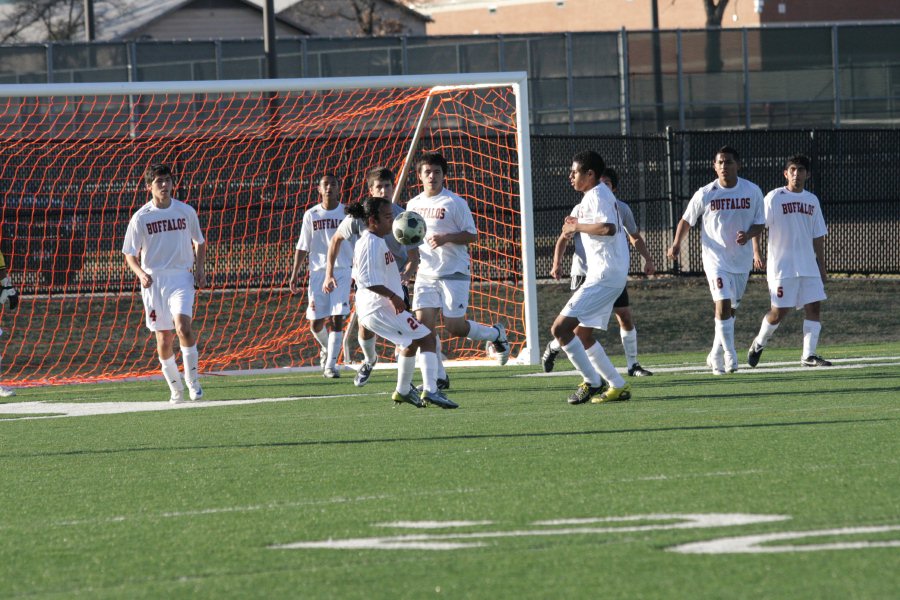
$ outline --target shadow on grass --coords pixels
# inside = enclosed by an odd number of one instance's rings
[[[275,449],[280,448],[405,443],[414,442],[434,442],[503,439],[520,439],[558,437],[568,437],[649,433],[704,431],[726,431],[730,430],[825,426],[870,423],[886,423],[900,420],[896,418],[876,418],[874,419],[851,419],[808,421],[792,421],[769,423],[749,423],[725,425],[697,425],[662,427],[610,429],[598,429],[579,431],[468,434],[420,437],[400,437],[336,440],[327,440],[188,446],[126,448],[86,450],[74,450],[55,452],[12,454],[0,454],[0,458],[30,458],[64,456],[110,455],[124,453],[229,449],[270,448]]]

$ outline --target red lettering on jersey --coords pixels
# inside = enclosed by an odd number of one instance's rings
[[[728,210],[743,210],[750,209],[751,205],[751,199],[747,197],[742,198],[721,198],[711,200],[709,206],[711,211]]]

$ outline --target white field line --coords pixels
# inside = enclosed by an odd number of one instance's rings
[[[799,361],[788,361],[764,363],[756,368],[752,368],[744,364],[740,365],[739,373],[777,373],[802,371],[807,372],[842,369],[862,369],[887,366],[900,366],[900,356],[884,356],[882,357],[860,357],[836,359],[829,359],[834,363],[832,367],[807,367],[799,365]],[[646,367],[651,369],[655,373],[678,373],[695,374],[710,373],[710,369],[705,365],[658,366],[647,364]],[[549,373],[532,373],[517,376],[521,377],[546,377],[575,376],[579,373],[573,369],[568,371],[556,371]],[[628,370],[621,368],[617,368],[620,373],[625,374]]]
[[[358,393],[320,396],[304,396],[239,400],[186,402],[177,404],[167,402],[114,402],[80,403],[26,402],[0,404],[0,414],[9,415],[29,415],[16,419],[0,419],[0,423],[8,421],[19,421],[25,419],[38,419],[116,414],[126,413],[192,409],[302,400],[338,398],[369,397],[375,395],[387,395],[383,392],[371,394]]]

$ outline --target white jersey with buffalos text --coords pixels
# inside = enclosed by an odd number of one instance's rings
[[[753,258],[752,244],[749,242],[743,245],[738,244],[736,240],[739,231],[747,231],[754,225],[764,224],[763,197],[760,187],[747,180],[739,177],[735,187],[725,188],[716,180],[698,190],[691,199],[682,219],[693,227],[702,216],[701,241],[703,266],[706,272],[723,271],[731,273],[749,273],[752,268]]]
[[[432,234],[455,233],[466,232],[478,234],[473,217],[466,201],[454,193],[444,188],[439,194],[429,197],[422,193],[410,200],[407,205],[407,210],[420,214],[426,222],[426,238]],[[432,248],[426,241],[419,246],[420,262],[416,276],[421,279],[470,279],[470,258],[467,244],[448,243]]]
[[[576,207],[577,211],[575,215],[581,224],[597,224],[608,223],[616,226],[616,233],[612,235],[592,235],[583,232],[579,234],[584,247],[587,266],[587,282],[594,281],[608,287],[624,287],[627,281],[629,258],[626,236],[615,197],[605,184],[599,184],[586,192],[581,201]]]
[[[329,244],[335,232],[346,215],[344,203],[340,203],[336,208],[329,210],[318,204],[306,211],[303,217],[300,237],[296,246],[296,250],[302,250],[308,252],[309,270],[325,269]],[[349,269],[352,264],[353,248],[351,244],[342,244],[335,262],[335,269]]]
[[[176,199],[171,199],[170,205],[165,208],[157,208],[152,201],[141,207],[132,217],[127,228],[122,249],[124,254],[140,257],[141,267],[147,274],[155,274],[190,271],[194,264],[194,251],[192,243],[200,244],[205,242],[200,226],[198,217],[194,208]]]
[[[353,277],[357,284],[356,303],[357,316],[362,317],[384,310],[395,312],[393,305],[387,298],[368,289],[373,286],[382,285],[402,298],[403,296],[400,274],[394,253],[389,249],[384,239],[365,229],[360,237],[355,246],[353,258]]]
[[[827,235],[827,229],[818,198],[807,190],[797,193],[791,192],[785,186],[768,192],[764,200],[765,223],[768,228],[767,277],[770,281],[794,277],[819,277],[820,273],[813,247],[812,240]]]
[[[570,273],[572,277],[585,276],[587,272],[586,259],[584,247],[580,236],[575,236],[574,241],[575,246]],[[627,203],[617,199],[617,205],[623,228],[627,236],[637,235],[640,231],[637,225],[632,211]],[[570,212],[571,216],[577,217],[578,205]]]

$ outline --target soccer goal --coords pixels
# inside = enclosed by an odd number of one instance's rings
[[[120,246],[130,215],[149,199],[140,176],[147,163],[168,162],[177,171],[176,197],[196,207],[208,241],[207,266],[211,287],[199,294],[194,316],[201,344],[201,371],[208,372],[314,365],[318,352],[305,319],[306,297],[289,294],[287,281],[304,211],[317,202],[317,176],[330,171],[342,179],[342,202],[354,202],[366,196],[365,171],[380,164],[399,173],[401,204],[419,192],[411,161],[422,151],[441,151],[450,163],[447,185],[468,201],[481,236],[469,249],[474,260],[470,317],[481,322],[506,322],[513,355],[529,365],[538,360],[526,75],[522,72],[397,77],[0,86],[0,190],[2,205],[0,244],[22,299],[16,312],[2,311],[2,381],[20,385],[118,379],[159,373],[154,340],[144,326],[138,283],[124,263]],[[443,350],[452,359],[485,358],[485,349],[467,341],[447,341]],[[392,349],[380,347],[385,359],[392,360]]]

